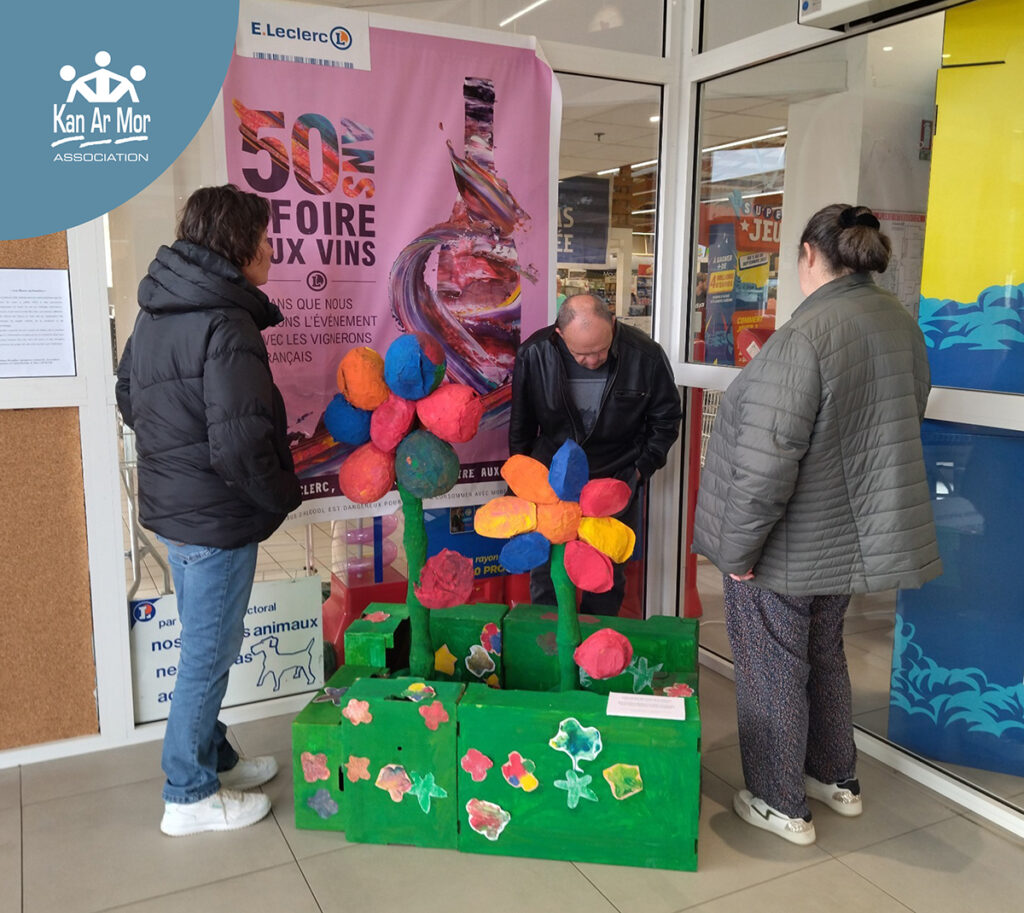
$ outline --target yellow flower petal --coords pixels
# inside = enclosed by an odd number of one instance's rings
[[[519,534],[535,530],[537,525],[537,509],[535,504],[523,499],[514,497],[499,497],[488,502],[477,510],[474,517],[474,529],[479,535],[492,538],[507,539]]]
[[[616,563],[623,563],[631,556],[635,546],[636,535],[629,526],[614,518],[592,518],[584,517],[580,522],[578,534],[579,539],[589,544],[603,553]]]

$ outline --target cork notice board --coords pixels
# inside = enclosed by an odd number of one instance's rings
[[[0,750],[97,733],[98,724],[83,480],[78,409],[74,408],[0,409],[0,497],[4,506],[0,516]]]

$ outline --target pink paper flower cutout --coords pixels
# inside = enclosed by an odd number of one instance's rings
[[[664,689],[663,695],[673,697],[686,697],[693,696],[694,692],[693,688],[689,685],[685,683],[676,683]]]
[[[443,705],[440,701],[435,701],[430,704],[419,708],[420,715],[424,718],[427,728],[433,731],[437,730],[441,724],[449,721],[449,716]]]
[[[314,754],[307,752],[302,752],[300,758],[304,778],[307,783],[312,783],[322,780],[329,780],[331,775],[326,763],[327,757],[325,753]]]
[[[476,749],[470,748],[462,758],[460,762],[462,768],[469,773],[474,782],[482,782],[486,778],[488,770],[493,766],[493,761]]]
[[[350,782],[354,783],[364,779],[370,779],[370,774],[368,768],[370,762],[369,758],[350,756],[346,765],[346,775]]]
[[[390,614],[382,611],[376,611],[374,612],[363,616],[365,620],[375,623],[379,623],[384,621],[391,617]]]
[[[342,715],[355,725],[362,723],[370,724],[373,718],[369,710],[369,701],[362,701],[352,698],[342,711]]]

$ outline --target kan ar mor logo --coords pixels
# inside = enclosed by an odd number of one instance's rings
[[[93,56],[97,68],[79,75],[74,66],[67,64],[60,68],[59,77],[70,86],[62,101],[53,104],[52,140],[50,146],[55,150],[53,162],[148,162],[149,156],[140,145],[148,142],[152,116],[146,112],[139,96],[139,84],[145,80],[147,72],[143,65],[132,65],[126,77],[110,69],[111,55],[105,51],[99,51]]]

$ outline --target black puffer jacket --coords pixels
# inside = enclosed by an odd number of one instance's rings
[[[617,321],[608,361],[610,375],[595,424],[588,436],[584,432],[582,422],[572,400],[554,326],[545,327],[524,342],[517,353],[513,377],[509,437],[511,454],[526,454],[547,465],[561,444],[570,437],[582,446],[588,458],[591,477],[628,477],[635,468],[645,480],[666,463],[668,452],[678,435],[681,416],[680,398],[668,360],[660,346],[641,331]]]
[[[161,247],[139,287],[140,312],[118,368],[117,400],[125,422],[136,431],[139,466],[140,520],[144,526],[171,540],[230,549],[266,539],[301,501],[299,484],[287,443],[284,404],[273,380],[261,331],[282,321],[279,309],[229,261],[203,247],[179,241],[171,247]]]

